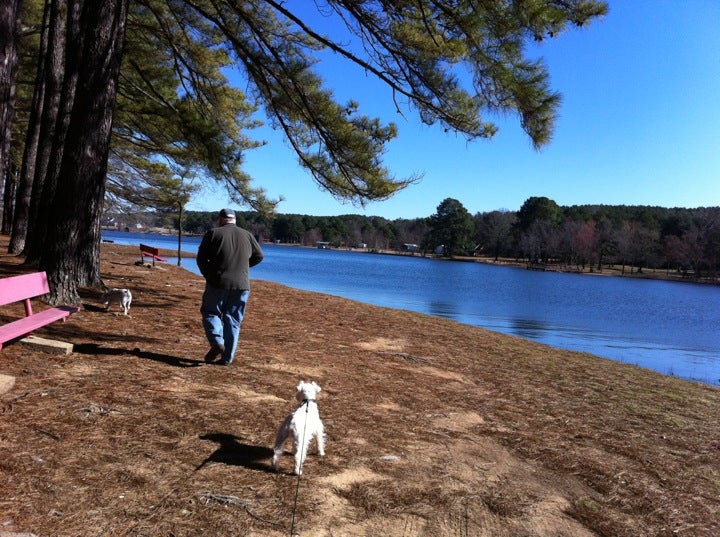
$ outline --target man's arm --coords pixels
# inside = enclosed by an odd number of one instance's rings
[[[205,277],[208,266],[208,257],[209,233],[211,232],[206,232],[199,246],[196,258],[196,262],[199,269],[202,275]]]
[[[253,235],[249,233],[252,250],[251,255],[249,259],[249,266],[251,267],[256,265],[260,263],[264,258],[264,253]]]

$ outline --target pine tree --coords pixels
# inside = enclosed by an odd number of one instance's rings
[[[57,121],[45,147],[52,147],[43,181],[34,182],[30,223],[40,231],[32,241],[53,284],[53,302],[78,302],[76,285],[99,285],[99,225],[108,168],[110,128],[114,121],[125,145],[117,141],[117,162],[127,162],[128,153],[151,162],[155,150],[183,165],[198,164],[228,183],[242,201],[273,206],[242,170],[242,152],[253,145],[241,133],[250,125],[251,105],[216,74],[202,69],[203,64],[220,67],[226,58],[243,72],[251,99],[262,105],[274,128],[279,129],[316,182],[333,196],[359,203],[387,198],[418,180],[419,176],[396,178],[381,160],[388,142],[398,135],[397,126],[362,114],[358,102],[339,103],[314,69],[317,51],[329,49],[391,88],[399,113],[412,108],[426,124],[437,124],[471,139],[491,137],[498,129],[486,116],[514,112],[536,148],[549,142],[561,99],[550,89],[545,65],[525,57],[524,46],[530,40],[556,35],[571,25],[582,26],[607,11],[604,1],[578,0],[526,2],[451,0],[382,1],[328,0],[324,6],[347,31],[346,38],[337,42],[305,22],[307,3],[295,13],[287,3],[274,0],[109,0],[102,2],[67,0],[67,42],[58,116],[68,122]],[[125,61],[142,49],[144,29],[149,51],[168,54],[155,72],[149,63]],[[121,61],[123,66],[122,84],[127,83],[128,94],[117,92]],[[228,117],[220,113],[238,101],[242,106]],[[125,13],[130,9],[128,41],[125,46]],[[65,0],[48,0],[48,6],[64,6]],[[160,71],[171,63],[172,74]],[[137,122],[143,116],[157,121]],[[154,100],[156,107],[142,108]]]
[[[454,255],[465,255],[472,250],[472,241],[474,230],[474,223],[471,215],[458,200],[451,198],[445,198],[437,208],[437,212],[429,218],[429,231],[425,241],[426,246],[432,249],[441,248],[443,255],[450,257]]]

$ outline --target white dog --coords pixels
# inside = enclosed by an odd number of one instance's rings
[[[314,436],[317,441],[318,455],[324,456],[325,441],[324,428],[319,415],[316,398],[321,389],[314,381],[310,382],[300,381],[296,388],[296,399],[300,402],[300,406],[292,413],[286,417],[278,431],[274,447],[274,455],[272,461],[272,468],[277,471],[279,466],[279,462],[283,452],[283,445],[290,434],[293,435],[295,455],[295,474],[301,475],[304,461],[307,454],[309,445]]]
[[[129,311],[132,300],[132,295],[129,289],[109,288],[103,295],[102,299],[104,303],[106,312],[109,308],[111,303],[117,302],[123,311],[123,313],[127,316]]]

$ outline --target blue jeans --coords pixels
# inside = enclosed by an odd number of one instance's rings
[[[217,288],[207,283],[202,298],[201,311],[203,327],[210,345],[222,345],[226,348],[222,355],[222,360],[227,363],[232,363],[239,340],[241,326],[250,292],[249,290],[232,290]]]

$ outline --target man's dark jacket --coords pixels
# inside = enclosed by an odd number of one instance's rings
[[[205,234],[198,249],[197,258],[197,264],[201,273],[209,284],[222,289],[250,289],[249,274],[249,267],[255,266],[263,260],[264,256],[263,252],[253,235],[246,230],[239,227],[233,222],[212,229]]]

